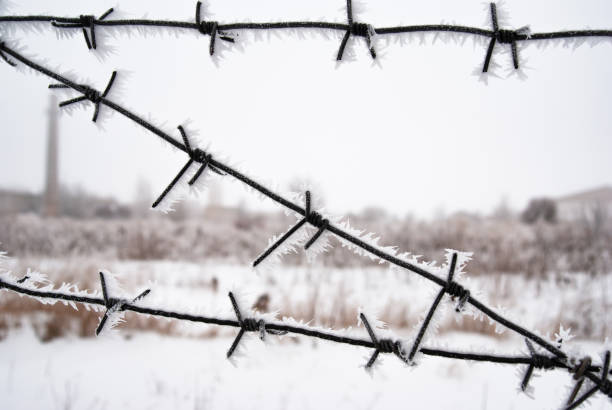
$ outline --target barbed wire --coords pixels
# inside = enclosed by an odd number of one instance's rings
[[[44,297],[107,306],[105,317],[117,311],[130,310],[136,312],[187,320],[242,328],[233,345],[239,344],[243,332],[257,329],[266,334],[266,329],[282,332],[286,331],[338,342],[376,348],[366,367],[370,367],[375,361],[379,353],[393,353],[407,363],[411,363],[416,352],[443,357],[503,363],[529,364],[521,386],[525,391],[534,368],[545,368],[564,367],[574,374],[576,384],[567,406],[574,406],[577,401],[583,401],[598,390],[612,397],[612,383],[604,376],[598,377],[590,365],[590,358],[586,357],[575,363],[561,348],[499,314],[475,298],[468,289],[453,280],[457,262],[457,253],[452,254],[447,280],[442,279],[422,267],[395,256],[342,229],[311,209],[311,193],[306,191],[304,208],[278,194],[200,149],[192,147],[184,130],[179,127],[183,142],[178,141],[164,131],[108,98],[108,91],[117,75],[113,73],[105,91],[101,93],[87,85],[77,83],[31,60],[0,41],[0,56],[13,66],[12,58],[60,83],[50,85],[50,88],[71,88],[82,95],[62,104],[88,100],[94,104],[97,113],[101,104],[125,116],[187,154],[189,160],[153,205],[157,204],[173,189],[192,163],[200,164],[199,169],[188,183],[193,183],[207,168],[221,175],[230,176],[303,217],[284,235],[262,254],[253,265],[264,259],[277,247],[290,237],[300,227],[307,223],[318,229],[315,235],[307,242],[305,247],[312,245],[325,230],[360,249],[391,264],[417,274],[440,286],[440,290],[422,326],[409,354],[395,341],[386,339],[378,341],[364,316],[364,324],[371,338],[370,342],[338,336],[306,329],[277,324],[264,324],[265,330],[260,330],[260,324],[241,319],[237,305],[233,305],[239,321],[232,321],[188,315],[174,312],[139,307],[136,302],[149,292],[144,292],[131,301],[111,299],[107,294],[103,299],[68,295],[55,292],[40,292],[4,282],[0,283],[1,287],[35,297]],[[471,356],[467,354],[419,347],[422,338],[444,294],[460,299],[456,310],[460,311],[465,304],[469,304],[492,320],[524,337],[531,354],[528,359],[478,355]],[[595,384],[576,400],[586,378]],[[549,352],[552,356],[537,353],[529,342],[533,342]],[[99,330],[105,325],[101,322]],[[228,356],[234,351],[230,349]]]
[[[342,61],[348,41],[352,37],[363,38],[373,60],[377,57],[374,41],[374,36],[415,33],[450,33],[471,35],[490,39],[482,69],[483,74],[488,72],[493,52],[497,43],[510,46],[514,69],[519,69],[519,58],[517,44],[522,42],[577,38],[600,37],[612,37],[612,30],[599,29],[572,30],[532,33],[527,25],[518,29],[511,29],[499,27],[496,3],[490,3],[491,29],[451,24],[432,24],[377,27],[354,19],[352,0],[346,0],[346,23],[315,21],[253,22],[219,23],[218,21],[202,19],[201,10],[202,4],[199,0],[196,5],[195,18],[193,22],[169,20],[137,19],[107,19],[115,9],[110,9],[97,18],[92,14],[75,17],[53,16],[46,15],[0,16],[0,22],[26,23],[47,22],[59,29],[81,29],[88,49],[93,50],[97,49],[96,34],[96,27],[156,27],[195,30],[209,37],[209,54],[214,56],[217,37],[232,44],[236,41],[232,34],[243,31],[259,31],[289,29],[302,29],[344,32],[336,57],[336,61]]]
[[[213,325],[240,328],[225,356],[231,359],[246,332],[259,332],[259,337],[263,342],[268,335],[281,336],[288,334],[301,335],[331,342],[374,349],[371,357],[364,366],[366,370],[370,369],[380,354],[393,354],[408,365],[414,364],[405,351],[403,341],[399,339],[379,338],[364,313],[360,313],[359,317],[367,332],[370,340],[349,336],[338,332],[321,330],[316,328],[289,324],[293,319],[285,318],[281,321],[266,321],[260,317],[245,317],[232,291],[228,294],[236,320],[180,312],[145,306],[139,302],[151,293],[151,289],[146,289],[133,299],[117,298],[110,294],[104,272],[99,272],[102,297],[88,296],[89,292],[73,293],[38,289],[35,284],[28,284],[28,276],[18,280],[12,280],[7,276],[0,278],[0,290],[5,290],[36,299],[60,301],[104,307],[105,310],[95,331],[96,337],[101,334],[112,315],[127,311],[152,316]],[[468,361],[472,361],[514,365],[528,365],[526,375],[521,384],[521,388],[525,390],[534,369],[550,370],[563,369],[574,375],[574,379],[578,381],[566,408],[575,408],[598,390],[612,398],[611,382],[606,378],[609,374],[610,352],[605,352],[605,358],[601,366],[592,364],[589,356],[572,366],[560,358],[536,353],[529,340],[525,340],[530,352],[529,356],[509,356],[470,352],[454,351],[436,348],[418,347],[419,352],[426,356]],[[586,377],[594,384],[578,400],[573,401]],[[601,379],[593,373],[602,373]],[[45,289],[54,288],[48,285]]]

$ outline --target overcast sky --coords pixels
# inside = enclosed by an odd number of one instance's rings
[[[561,41],[546,48],[521,44],[519,54],[527,79],[505,75],[511,63],[509,54],[494,54],[503,78],[491,78],[486,86],[472,73],[482,65],[487,44],[468,38],[463,44],[426,37],[423,46],[418,35],[404,36],[411,44],[376,42],[381,61],[373,65],[362,39],[350,39],[356,60],[336,66],[334,59],[342,33],[291,35],[280,31],[275,36],[241,34],[236,43],[214,62],[208,54],[208,37],[188,30],[180,34],[147,30],[149,37],[137,32],[109,37],[103,27],[95,31],[107,56],[88,50],[78,29],[70,38],[56,39],[56,29],[40,23],[41,31],[0,28],[0,36],[9,46],[18,43],[39,60],[73,73],[102,90],[114,69],[119,69],[123,92],[113,88],[109,98],[155,120],[179,139],[176,126],[191,118],[191,128],[199,130],[201,142],[260,180],[285,186],[294,179],[310,179],[333,211],[340,214],[373,205],[397,213],[427,217],[440,210],[488,212],[505,196],[512,207],[521,209],[532,196],[557,196],[612,183],[612,119],[610,115],[612,43],[564,47]],[[128,201],[134,200],[136,182],[146,177],[155,193],[162,191],[186,159],[149,133],[117,114],[105,119],[101,127],[92,124],[93,106],[85,104],[71,115],[60,115],[60,174],[62,183]],[[49,79],[0,64],[2,87],[0,170],[0,186],[38,191],[43,187]],[[529,25],[534,32],[586,28],[612,28],[612,4],[609,0],[541,1],[514,0],[505,2],[511,28]],[[489,15],[480,1],[419,1],[372,0],[363,6],[357,19],[377,26],[449,22],[489,28]],[[344,1],[244,0],[208,0],[205,12],[221,22],[305,19],[344,21]],[[60,15],[101,14],[113,5],[119,11],[108,18],[127,16],[194,20],[195,1],[132,1],[126,2],[59,0],[51,2],[20,0],[9,9],[12,14],[46,13]],[[240,201],[253,208],[269,209],[235,184],[224,183],[224,200],[230,204]]]

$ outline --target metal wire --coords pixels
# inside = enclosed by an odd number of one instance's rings
[[[239,328],[239,332],[227,352],[228,359],[234,353],[246,332],[258,332],[262,340],[268,335],[280,336],[287,334],[302,335],[336,343],[375,349],[373,355],[365,366],[366,369],[370,368],[380,353],[397,355],[404,363],[410,363],[402,347],[402,340],[378,339],[366,316],[361,312],[360,318],[371,340],[347,336],[336,332],[321,330],[307,326],[290,325],[283,321],[277,322],[266,322],[260,318],[245,317],[232,293],[228,294],[236,316],[235,320],[179,312],[144,306],[139,301],[146,297],[152,290],[147,289],[131,300],[116,298],[109,294],[104,274],[100,271],[100,280],[103,298],[50,290],[41,290],[33,284],[29,284],[25,281],[12,281],[0,278],[0,290],[5,290],[37,299],[57,300],[82,304],[102,306],[106,309],[96,330],[96,336],[102,331],[110,315],[115,313],[128,311],[148,315],[192,322]],[[510,356],[475,353],[420,347],[419,352],[426,356],[438,357],[452,359],[514,365],[528,365],[530,369],[537,368],[550,369],[564,369],[582,378],[586,377],[592,380],[596,387],[611,397],[607,377],[609,366],[609,353],[606,353],[607,360],[601,366],[591,365],[590,361],[578,367],[572,367],[563,359],[556,357],[548,357],[544,365],[540,356],[533,353],[529,356]],[[598,378],[592,372],[602,372],[602,379]],[[589,389],[588,396],[595,393]]]
[[[612,30],[569,30],[549,32],[532,33],[525,27],[514,30],[499,27],[495,2],[489,4],[493,29],[447,24],[434,24],[376,27],[368,23],[355,21],[353,14],[352,0],[346,0],[347,23],[341,23],[318,21],[250,22],[220,23],[216,21],[202,19],[201,12],[202,3],[198,1],[196,5],[195,21],[191,22],[162,19],[158,20],[146,19],[106,19],[114,10],[110,9],[97,19],[93,14],[73,17],[41,15],[7,16],[0,16],[0,24],[4,22],[22,23],[47,22],[59,29],[81,29],[88,49],[93,51],[98,47],[95,38],[95,28],[114,27],[133,27],[139,29],[147,27],[163,27],[197,31],[210,38],[209,51],[210,55],[215,54],[215,42],[217,38],[230,43],[234,43],[236,34],[243,31],[258,31],[292,29],[301,29],[344,32],[337,54],[337,61],[342,60],[345,48],[351,37],[362,37],[372,58],[377,58],[373,37],[406,33],[451,33],[466,34],[490,39],[483,66],[482,71],[487,72],[496,43],[510,45],[514,69],[519,69],[519,60],[517,44],[521,42],[593,37],[612,37]]]

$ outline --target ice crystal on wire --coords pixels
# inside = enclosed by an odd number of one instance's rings
[[[110,272],[106,270],[102,270],[100,273],[103,278],[106,289],[106,293],[109,299],[115,301],[107,310],[104,315],[100,317],[100,323],[106,316],[106,321],[99,335],[104,334],[113,334],[113,329],[118,325],[124,321],[125,313],[122,307],[126,304],[138,304],[140,300],[134,300],[133,296],[127,295],[118,281],[119,275]],[[140,295],[142,291],[137,294]]]
[[[65,282],[56,288],[49,281],[46,275],[39,272],[28,269],[25,275],[17,277],[10,271],[3,268],[0,268],[0,280],[4,282],[27,290],[48,293],[53,292],[71,296],[96,298],[100,297],[100,293],[96,291],[80,290],[77,285]],[[71,306],[73,309],[78,310],[77,304],[73,301],[39,296],[30,296],[43,304],[53,305],[59,302],[67,306]],[[82,303],[87,310],[99,311],[103,308],[97,304]],[[4,257],[6,253],[0,253],[0,257]],[[0,292],[6,289],[0,288]]]

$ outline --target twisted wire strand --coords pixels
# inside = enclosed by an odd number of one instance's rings
[[[495,43],[510,44],[514,68],[519,69],[517,42],[536,41],[585,37],[612,37],[612,30],[601,29],[569,30],[528,34],[521,29],[511,30],[498,27],[495,2],[490,4],[493,29],[448,24],[403,25],[383,27],[375,27],[367,23],[354,21],[352,9],[352,0],[347,0],[346,5],[347,23],[342,23],[319,21],[250,22],[220,23],[216,21],[207,21],[201,18],[201,2],[197,1],[195,22],[160,19],[107,19],[114,9],[110,9],[97,19],[93,14],[74,17],[43,15],[16,15],[0,16],[0,22],[26,23],[39,22],[49,22],[59,29],[82,29],[88,50],[96,49],[95,34],[95,27],[161,27],[194,30],[210,37],[209,54],[213,55],[215,51],[215,43],[217,36],[226,42],[234,43],[231,32],[288,29],[314,29],[345,32],[337,54],[337,60],[342,60],[345,48],[351,36],[355,36],[364,38],[372,59],[377,57],[372,40],[373,35],[386,35],[408,33],[429,32],[467,34],[490,39],[482,71],[487,73]]]
[[[581,379],[587,378],[599,386],[599,390],[612,397],[609,381],[593,373],[592,366],[573,368],[567,365],[568,356],[558,347],[534,333],[500,315],[472,296],[458,284],[453,284],[451,274],[447,281],[412,263],[408,262],[377,248],[331,224],[326,224],[326,230],[381,259],[389,263],[415,273],[441,286],[445,291],[453,295],[461,296],[463,303],[468,303],[494,321],[526,338],[554,354],[550,361],[557,367],[565,368],[571,373],[579,373]],[[316,330],[275,323],[266,324],[266,329],[281,331],[315,337],[336,342],[374,348],[380,352],[386,353],[392,351],[402,358],[403,353],[385,341],[383,344],[340,336]],[[251,187],[270,199],[301,215],[306,219],[310,216],[310,211],[288,200],[229,166],[213,158],[205,157],[209,165]],[[193,151],[186,140],[182,143],[147,121],[104,96],[100,93],[95,103],[105,105],[133,121],[185,153],[192,159]],[[541,362],[532,355],[528,358],[518,357],[503,357],[447,351],[437,349],[419,348],[420,352],[428,355],[469,360],[535,365]],[[0,41],[0,52],[10,56],[37,71],[84,95],[88,95],[92,89],[85,85],[79,84],[37,63],[17,52]],[[119,309],[183,320],[229,326],[241,327],[240,321],[236,321],[192,315],[142,307],[126,301]],[[104,299],[62,294],[55,292],[42,292],[24,288],[0,281],[0,287],[36,297],[46,297],[107,306]]]

